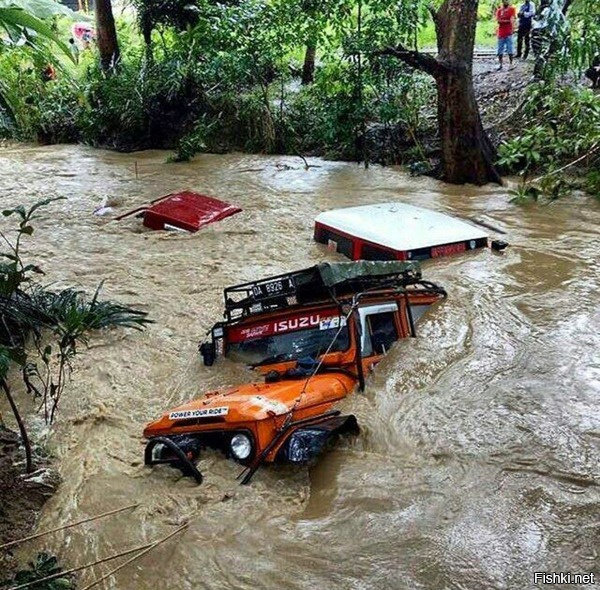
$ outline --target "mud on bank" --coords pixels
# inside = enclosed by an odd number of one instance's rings
[[[24,456],[19,437],[16,433],[0,425],[0,499],[0,545],[26,537],[32,533],[43,506],[56,490],[59,484],[59,474],[42,461],[37,461],[38,470],[28,475],[24,473]],[[14,550],[0,550],[0,583],[14,573],[18,565],[15,546]]]

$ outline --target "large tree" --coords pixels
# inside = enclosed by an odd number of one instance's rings
[[[430,9],[435,25],[438,49],[437,57],[408,49],[402,45],[386,48],[378,53],[394,56],[411,66],[432,76],[435,80],[437,88],[439,133],[441,141],[442,178],[448,182],[457,184],[470,183],[482,185],[488,182],[502,182],[495,167],[496,151],[483,127],[474,91],[472,76],[472,66],[477,18],[478,0],[445,0],[439,9]]]
[[[115,67],[119,60],[120,54],[114,18],[112,10],[111,0],[96,0],[95,5],[96,27],[97,43],[100,55],[100,61],[102,69],[107,71]]]

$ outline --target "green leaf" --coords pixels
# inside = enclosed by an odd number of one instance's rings
[[[36,210],[49,204],[56,201],[62,200],[66,200],[66,197],[62,196],[57,197],[53,197],[39,201],[33,205],[30,209],[28,213],[28,218],[31,219],[33,214]]]
[[[44,21],[20,8],[6,8],[0,7],[0,25],[7,26],[19,27],[32,30],[47,39],[55,43],[74,64],[74,58],[67,46]]]
[[[16,213],[23,219],[25,219],[26,212],[24,206],[21,205],[12,209],[7,209],[2,211],[3,216],[7,217],[15,213]]]
[[[60,15],[64,16],[68,16],[75,19],[77,15],[70,9],[66,6],[54,0],[0,0],[0,8],[19,8],[31,14],[40,19],[45,19]]]

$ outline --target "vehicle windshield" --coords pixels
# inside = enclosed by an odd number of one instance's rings
[[[227,347],[227,356],[233,360],[251,365],[261,365],[299,359],[305,357],[310,357],[316,359],[326,351],[331,344],[330,352],[346,351],[349,346],[349,333],[347,325],[341,328],[320,329],[318,326],[313,328],[245,340],[237,343],[229,343]]]

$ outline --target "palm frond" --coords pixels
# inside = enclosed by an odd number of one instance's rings
[[[146,325],[153,322],[147,318],[147,313],[110,301],[99,300],[100,285],[90,300],[83,291],[70,288],[58,292],[54,292],[39,286],[32,289],[29,294],[33,306],[43,318],[47,318],[51,324],[58,327],[60,332],[73,338],[78,339],[88,332],[115,326],[142,329]]]

